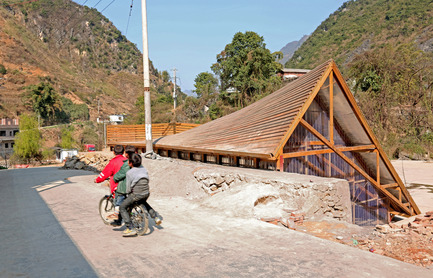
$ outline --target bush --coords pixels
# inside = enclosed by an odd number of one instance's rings
[[[0,64],[0,74],[6,74],[7,72],[7,71],[3,64]]]

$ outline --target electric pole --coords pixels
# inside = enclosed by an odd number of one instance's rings
[[[177,69],[175,68],[172,69],[173,73],[173,77],[174,87],[173,92],[174,106],[174,110],[176,109],[177,103],[176,87],[176,73]]]
[[[150,88],[149,65],[148,41],[147,24],[146,0],[141,0],[142,12],[142,23],[143,45],[143,66],[144,88],[144,99],[145,121],[146,148],[146,153],[152,153],[153,151],[152,133],[151,114]]]

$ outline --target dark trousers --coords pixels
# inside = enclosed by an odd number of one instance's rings
[[[155,211],[147,202],[147,200],[149,196],[149,194],[140,195],[132,193],[128,195],[128,197],[121,203],[120,208],[120,214],[126,226],[126,227],[131,228],[131,221],[130,216],[128,212],[128,208],[135,202],[139,202],[143,204],[149,213],[152,218],[155,218],[157,215]]]

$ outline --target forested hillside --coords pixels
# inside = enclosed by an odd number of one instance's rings
[[[415,0],[411,1],[399,0],[352,0],[345,3],[322,23],[286,64],[285,67],[311,68],[331,58],[336,61],[347,80],[365,116],[389,155],[394,157],[433,158],[433,0]]]
[[[344,3],[340,8],[321,23],[307,40],[294,54],[291,60],[286,63],[286,67],[307,68],[313,68],[332,57],[340,65],[346,65],[358,54],[390,44],[395,46],[404,43],[414,42],[424,51],[433,51],[433,2],[429,0],[415,0],[411,1],[403,0],[351,0]]]
[[[136,103],[141,109],[139,97],[143,94],[142,55],[135,45],[127,40],[115,26],[95,9],[79,5],[69,0],[53,0],[23,1],[5,0],[0,3],[0,116],[15,117],[26,111],[40,113],[35,107],[35,101],[31,97],[38,88],[53,95],[52,111],[45,115],[45,123],[69,122],[79,120],[95,119],[113,114],[129,114],[134,110],[135,117],[128,117],[131,122],[140,121],[140,114],[135,112]],[[166,120],[171,118],[170,106],[160,108],[166,98],[170,98],[173,86],[166,71],[159,72],[151,63],[151,87],[153,103],[159,108],[155,119]],[[80,113],[71,114],[72,110]],[[183,98],[183,93],[177,93]]]

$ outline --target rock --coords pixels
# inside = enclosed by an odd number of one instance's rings
[[[224,180],[221,176],[217,176],[215,179],[215,184],[219,185],[223,183],[224,181]]]
[[[295,223],[292,219],[286,218],[280,218],[280,223],[284,226],[291,229],[295,229]]]
[[[339,240],[343,240],[343,236],[337,236],[336,239]]]
[[[79,161],[76,163],[75,164],[74,168],[78,170],[83,169],[85,165],[85,163],[80,161]]]
[[[390,226],[386,224],[384,225],[376,225],[376,230],[382,233],[388,233],[390,230]]]

